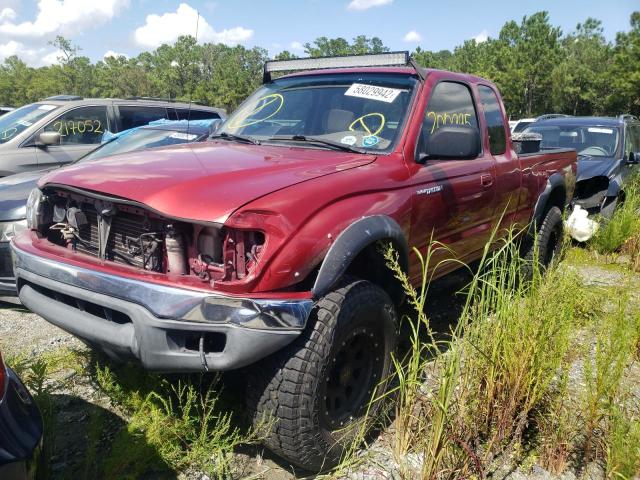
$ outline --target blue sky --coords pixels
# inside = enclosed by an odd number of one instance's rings
[[[57,53],[46,43],[60,33],[71,39],[95,62],[109,52],[133,56],[144,50],[151,50],[163,42],[170,42],[180,34],[195,33],[197,15],[199,11],[199,40],[266,47],[272,55],[286,49],[301,55],[301,45],[320,36],[352,38],[360,34],[380,37],[386,45],[395,50],[413,49],[418,45],[429,50],[452,49],[466,39],[496,36],[504,22],[513,19],[519,22],[523,16],[542,10],[549,11],[552,23],[561,27],[564,32],[571,32],[577,23],[591,16],[602,20],[606,38],[613,40],[617,31],[628,29],[631,11],[640,10],[640,3],[636,0],[537,0],[461,0],[450,2],[438,2],[431,0],[213,0],[98,0],[0,0],[0,60],[16,52],[32,65],[49,64],[56,61]]]

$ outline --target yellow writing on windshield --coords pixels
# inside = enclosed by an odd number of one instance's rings
[[[386,120],[384,115],[380,113],[374,112],[375,113],[370,113],[357,118],[349,125],[349,130],[355,132],[358,124],[364,129],[367,135],[365,136],[374,136],[379,134],[384,128]],[[371,127],[366,120],[374,117],[379,117],[379,122],[378,128],[372,131]]]
[[[273,93],[260,98],[257,102],[255,107],[245,113],[244,111],[240,111],[235,119],[227,125],[227,128],[232,129],[236,129],[260,123],[265,121],[275,116],[281,109],[284,103],[284,99],[282,95],[278,93]],[[262,118],[253,118],[265,109],[267,114],[270,110],[274,110],[270,113]]]
[[[1,140],[7,140],[13,137],[17,132],[17,128],[13,127],[3,131],[0,135]]]
[[[473,115],[469,113],[437,113],[433,111],[429,111],[427,114],[427,118],[432,119],[433,123],[430,133],[433,133],[436,129],[448,124],[451,125],[471,125],[470,118]]]
[[[96,119],[88,119],[86,120],[71,120],[65,121],[59,120],[53,123],[53,129],[58,131],[59,134],[63,137],[70,136],[68,135],[84,134],[85,132],[99,134],[103,133],[101,121]]]

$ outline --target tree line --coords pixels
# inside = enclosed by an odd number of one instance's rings
[[[600,20],[588,18],[571,33],[563,34],[560,28],[552,25],[546,11],[523,17],[520,23],[513,21],[506,22],[496,37],[480,43],[470,39],[453,50],[429,51],[419,47],[412,53],[417,62],[423,66],[474,74],[493,80],[501,90],[509,115],[513,118],[533,116],[550,112],[577,115],[617,115],[623,113],[640,114],[640,11],[631,14],[629,30],[617,33],[614,42],[606,41]],[[193,101],[232,110],[261,83],[263,63],[268,59],[268,50],[258,47],[228,46],[221,44],[198,44],[192,36],[182,36],[172,45],[163,45],[151,52],[143,52],[134,58],[108,57],[95,63],[81,53],[81,49],[66,38],[58,37],[51,44],[61,52],[58,65],[35,68],[29,66],[17,56],[8,57],[0,66],[0,105],[20,106],[53,95],[65,93],[91,97],[158,97]],[[305,56],[341,55],[384,52],[389,50],[378,37],[358,36],[351,40],[321,37],[304,45]],[[291,52],[285,51],[277,55],[279,59],[296,58]]]

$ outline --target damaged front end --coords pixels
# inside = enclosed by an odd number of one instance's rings
[[[30,196],[27,215],[30,228],[53,244],[91,257],[140,270],[175,276],[185,276],[208,284],[213,288],[247,279],[254,271],[259,262],[265,243],[265,235],[262,231],[233,229],[217,224],[203,224],[168,218],[144,206],[125,199],[107,197],[89,192],[61,187],[48,186],[41,190],[35,189]]]
[[[575,188],[573,204],[578,206],[587,211],[589,215],[601,214],[604,209],[615,199],[608,196],[610,181],[608,177],[604,176],[597,176],[578,181]]]

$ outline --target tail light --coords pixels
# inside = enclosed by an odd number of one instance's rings
[[[0,401],[4,396],[5,391],[6,375],[6,370],[5,366],[3,362],[2,356],[0,353]]]

